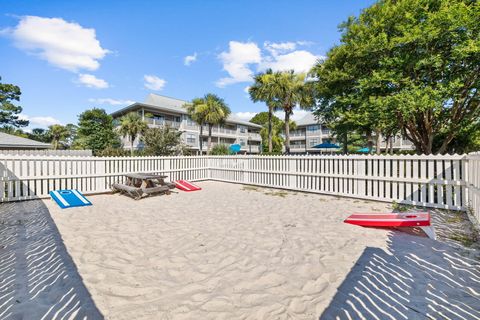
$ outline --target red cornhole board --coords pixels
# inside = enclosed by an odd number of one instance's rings
[[[178,180],[173,182],[175,183],[175,184],[178,189],[189,192],[192,191],[196,191],[201,190],[201,188],[185,180]]]
[[[352,214],[343,221],[346,223],[367,227],[419,227],[431,238],[435,239],[434,229],[430,227],[430,214],[427,212],[417,212],[415,213],[387,213],[383,214],[367,213],[366,214],[360,213]]]

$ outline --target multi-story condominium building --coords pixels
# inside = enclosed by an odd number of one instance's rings
[[[321,150],[313,147],[324,142],[336,143],[336,140],[329,129],[324,125],[318,122],[312,113],[308,113],[306,116],[296,122],[297,128],[290,132],[290,153],[317,153],[326,150]],[[393,137],[393,149],[396,151],[413,150],[414,148],[413,144],[408,140],[400,136]],[[386,147],[386,142],[383,138],[380,145],[382,152]]]
[[[318,122],[312,113],[309,113],[301,119],[295,122],[297,126],[295,130],[290,131],[290,153],[317,153],[321,151],[320,149],[312,148],[316,145],[326,142],[334,143],[335,139],[328,128]]]
[[[184,106],[188,102],[183,100],[158,95],[154,94],[150,94],[143,103],[137,102],[111,114],[115,120],[130,112],[138,112],[148,124],[151,127],[169,126],[182,131],[182,139],[185,144],[191,148],[193,152],[200,153],[199,142],[201,138],[202,142],[203,153],[207,151],[207,146],[208,128],[204,126],[202,137],[200,137],[200,127],[190,119]],[[261,141],[260,130],[262,126],[230,116],[227,120],[224,125],[215,126],[212,131],[212,145],[221,144],[229,145],[238,143],[241,147],[241,153],[256,154],[260,153],[261,149]],[[144,147],[141,139],[137,138],[134,144],[134,149],[141,149]],[[127,138],[123,138],[123,144],[126,149],[130,149],[130,142]],[[152,116],[145,117],[147,114]]]

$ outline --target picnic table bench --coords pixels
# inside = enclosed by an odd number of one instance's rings
[[[120,183],[116,183],[112,184],[112,188],[114,192],[117,191],[124,193],[126,193],[132,197],[137,200],[147,196],[151,194],[158,193],[164,193],[168,195],[170,194],[170,189],[175,188],[175,184],[171,183],[165,182],[165,178],[167,178],[167,176],[159,174],[143,173],[132,173],[128,174],[125,174],[126,180],[125,184]]]

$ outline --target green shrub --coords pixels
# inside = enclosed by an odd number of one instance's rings
[[[224,144],[216,144],[211,150],[210,154],[213,155],[229,155],[233,153],[229,150],[229,146],[228,146]]]

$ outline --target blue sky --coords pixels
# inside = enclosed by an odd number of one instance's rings
[[[374,2],[363,0],[323,1],[106,1],[2,1],[0,8],[0,74],[3,82],[19,85],[22,90],[21,105],[27,118],[31,120],[31,127],[44,127],[53,123],[76,123],[78,114],[91,107],[101,107],[111,112],[133,101],[143,101],[146,95],[151,92],[187,100],[212,92],[224,98],[232,111],[245,118],[266,108],[263,103],[251,103],[245,90],[251,82],[251,75],[268,67],[279,70],[293,68],[299,72],[305,70],[339,41],[338,24]]]

